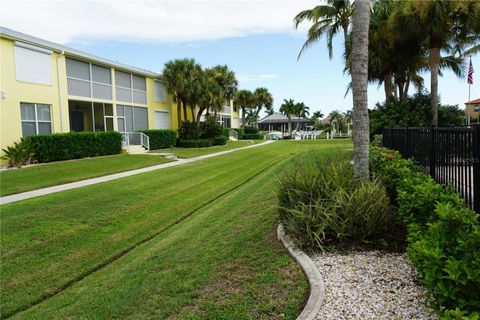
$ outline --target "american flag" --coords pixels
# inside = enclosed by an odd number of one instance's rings
[[[470,63],[468,73],[468,79],[467,81],[469,85],[473,84],[473,77],[474,69],[470,58]]]

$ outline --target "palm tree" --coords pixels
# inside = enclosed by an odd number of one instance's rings
[[[271,116],[271,115],[275,114],[275,111],[272,107],[271,109],[267,109],[266,112],[267,116]]]
[[[356,0],[354,3],[353,26],[352,49],[352,82],[353,104],[353,121],[355,129],[353,136],[354,147],[353,158],[353,172],[355,177],[363,181],[369,181],[369,127],[367,90],[368,84],[368,51],[369,31],[370,9],[370,0]]]
[[[306,40],[299,53],[298,57],[299,59],[304,50],[312,44],[316,42],[324,35],[326,36],[330,60],[333,56],[333,37],[342,30],[344,38],[345,50],[348,46],[348,31],[351,17],[353,13],[353,4],[348,0],[327,0],[325,5],[318,5],[312,9],[303,11],[296,15],[294,22],[296,29],[303,21],[307,20],[312,23],[311,27],[309,28],[307,40]]]
[[[201,66],[196,63],[194,59],[189,59],[186,58],[182,59],[177,59],[166,63],[163,72],[163,83],[168,93],[172,95],[174,100],[177,104],[177,112],[178,126],[180,126],[182,121],[181,110],[183,104],[183,111],[184,121],[187,121],[187,103],[194,87],[195,78],[201,69]]]
[[[237,105],[241,108],[242,112],[242,127],[245,127],[246,123],[245,118],[247,110],[248,109],[253,109],[255,105],[254,96],[252,92],[248,90],[239,90],[236,94],[236,101]]]
[[[291,120],[292,115],[295,115],[296,110],[295,109],[295,103],[293,99],[288,99],[290,100],[284,99],[284,101],[280,107],[279,111],[283,114],[288,118],[288,128],[290,135],[292,131]]]
[[[330,112],[328,117],[330,122],[331,126],[337,130],[335,131],[340,131],[340,128],[342,120],[342,116],[340,112],[337,110],[335,110]]]
[[[299,128],[300,119],[303,118],[307,117],[309,114],[309,107],[308,107],[302,102],[298,103],[296,103],[294,108],[295,112],[295,114],[297,117],[297,127],[296,129],[298,132]]]
[[[273,98],[271,94],[268,90],[267,88],[261,87],[257,88],[254,92],[254,98],[256,110],[256,119],[258,119],[259,114],[262,109],[268,110],[272,108],[273,102]]]
[[[480,14],[477,1],[455,1],[434,0],[430,1],[404,1],[392,17],[397,30],[401,30],[400,34],[407,38],[412,36],[417,37],[423,40],[427,43],[429,54],[429,67],[431,75],[430,91],[431,99],[431,106],[433,114],[433,124],[438,126],[438,82],[439,72],[441,65],[441,51],[449,52],[453,52],[468,39],[478,38],[479,26],[480,23],[478,17]]]
[[[246,121],[249,126],[252,126],[256,124],[258,120],[258,115],[255,110],[251,109],[248,109],[246,113]]]
[[[347,125],[347,134],[350,130],[350,126],[352,122],[353,117],[353,113],[352,110],[347,110],[347,111],[343,113],[343,118]]]
[[[315,111],[312,115],[312,118],[319,119],[323,118],[324,114],[319,110]]]
[[[195,106],[199,107],[196,117],[196,121],[199,122],[202,114],[206,109],[208,113],[209,110],[217,109],[218,104],[222,105],[224,93],[221,87],[215,79],[209,69],[202,72],[195,85],[196,91],[191,97],[190,101],[192,107]]]

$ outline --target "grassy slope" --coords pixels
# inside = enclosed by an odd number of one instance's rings
[[[52,309],[64,313],[61,317],[91,313],[90,317],[158,317],[180,313],[186,314],[200,312],[199,316],[228,310],[242,315],[267,315],[278,302],[275,296],[289,286],[293,301],[287,300],[279,305],[275,312],[295,313],[303,298],[305,283],[298,280],[298,270],[279,247],[273,244],[271,230],[274,220],[272,189],[273,175],[265,173],[264,178],[250,181],[258,184],[228,195],[228,199],[196,212],[193,216],[135,249],[121,259],[98,271],[56,296],[18,316],[48,318]],[[73,279],[86,275],[94,268],[131,245],[167,228],[180,217],[246,180],[288,154],[305,148],[303,143],[278,143],[252,150],[247,150],[194,164],[159,171],[8,205],[2,207],[2,314],[7,315],[17,309],[30,305],[42,296],[53,292]],[[267,194],[266,203],[258,200]],[[229,288],[235,291],[222,297]],[[281,289],[272,291],[270,286]],[[238,233],[237,227],[245,230]]]
[[[180,158],[190,158],[198,156],[217,152],[234,149],[260,143],[265,141],[261,140],[243,141],[239,141],[227,141],[227,144],[223,146],[215,146],[207,148],[171,148],[165,149],[153,150],[150,152],[162,152],[171,153],[175,155]]]
[[[0,172],[0,196],[18,193],[37,189],[81,180],[105,175],[154,165],[171,161],[162,157],[147,156],[141,155],[118,155],[114,156],[102,157],[59,162]]]

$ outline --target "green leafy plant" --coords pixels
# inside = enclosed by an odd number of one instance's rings
[[[211,139],[219,136],[223,134],[223,126],[217,122],[212,118],[207,118],[204,122],[200,123],[200,128],[199,126],[201,133],[200,138],[203,139]]]
[[[149,137],[150,149],[155,149],[168,148],[176,145],[177,135],[176,130],[166,129],[160,130],[145,130],[141,131]]]
[[[37,160],[40,162],[47,162],[100,156],[118,154],[120,153],[122,145],[122,135],[118,132],[111,131],[107,132],[75,132],[30,136],[24,139],[29,142]]]
[[[224,145],[226,144],[228,139],[224,136],[223,135],[221,136],[216,137],[212,139],[211,138],[212,144],[213,145]]]
[[[184,121],[178,129],[178,134],[180,139],[185,140],[196,140],[201,138],[202,132],[198,123],[188,121]]]
[[[399,216],[407,227],[408,232],[407,239],[409,244],[407,250],[410,259],[417,270],[421,281],[433,297],[433,305],[444,319],[478,319],[480,308],[480,232],[479,215],[468,209],[458,194],[449,186],[445,187],[437,183],[431,178],[422,172],[409,160],[402,159],[398,152],[376,147],[371,148],[370,163],[373,174],[384,181],[391,193],[392,199],[397,203]]]
[[[177,147],[188,148],[198,148],[211,147],[212,145],[212,141],[208,139],[187,140],[178,139],[177,142]]]
[[[35,163],[34,157],[35,153],[34,153],[29,140],[24,140],[26,139],[21,138],[20,142],[14,142],[14,146],[7,146],[7,148],[2,150],[4,154],[1,159],[8,161],[8,167],[19,167],[33,163]]]
[[[291,168],[280,176],[278,196],[279,202],[279,217],[286,230],[303,249],[312,250],[316,248],[324,249],[332,246],[362,244],[382,239],[396,224],[395,216],[389,208],[389,201],[384,186],[378,181],[363,183],[354,179],[349,157],[344,154],[339,154],[326,158],[320,158],[314,154],[302,155]]]
[[[262,140],[264,138],[263,134],[257,133],[249,134],[251,133],[245,133],[242,137],[243,140]]]
[[[231,129],[237,132],[238,134],[238,140],[244,139],[243,138],[243,137],[245,133],[243,128],[233,128],[235,129]]]
[[[248,126],[244,127],[244,133],[247,134],[258,134],[259,132],[258,128],[253,126]]]

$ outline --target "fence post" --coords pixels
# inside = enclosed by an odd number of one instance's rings
[[[480,213],[480,124],[472,126],[474,127],[473,146],[474,161],[473,162],[473,188],[474,210],[478,213]]]
[[[409,133],[408,126],[406,126],[405,133],[405,153],[404,157],[407,159],[410,158],[409,140],[408,133]]]
[[[435,178],[436,156],[437,151],[436,138],[435,126],[432,125],[430,130],[431,138],[430,152],[429,163],[429,167],[430,175],[434,180]]]

